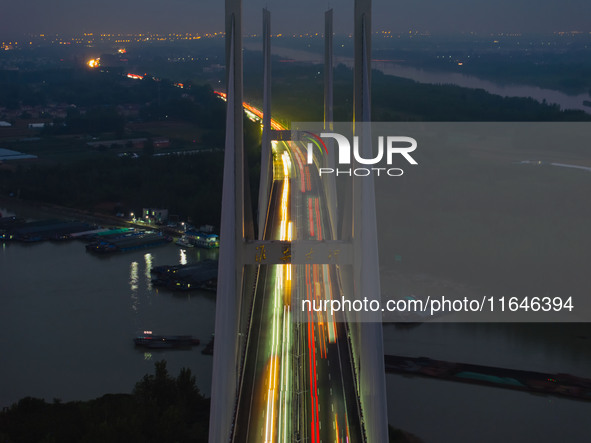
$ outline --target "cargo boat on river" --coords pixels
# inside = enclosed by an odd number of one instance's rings
[[[174,335],[170,336],[162,335],[153,335],[148,333],[134,338],[134,344],[139,347],[144,347],[152,349],[157,348],[178,348],[196,346],[200,344],[200,340],[194,338],[190,335]]]
[[[413,375],[466,383],[477,384],[523,391],[537,394],[556,395],[587,401],[591,401],[591,379],[560,373],[555,374],[513,369],[437,360],[424,357],[412,357],[389,355],[385,355],[385,369],[387,373],[397,373],[405,375]]]

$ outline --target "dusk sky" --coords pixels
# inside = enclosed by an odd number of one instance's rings
[[[0,12],[0,35],[4,37],[29,33],[132,32],[217,32],[223,30],[224,1],[188,0],[35,0],[9,1],[4,0]],[[437,33],[466,31],[489,32],[545,32],[578,30],[591,31],[591,2],[587,0],[497,0],[493,1],[473,0],[373,0],[373,30],[390,30],[396,32],[406,32],[410,29]],[[323,13],[329,4],[335,11],[335,33],[350,33],[353,10],[353,0],[345,0],[326,2],[311,0],[290,1],[286,0],[244,0],[244,28],[247,33],[259,32],[261,25],[261,8],[267,4],[273,14],[272,33],[287,33],[323,32]]]

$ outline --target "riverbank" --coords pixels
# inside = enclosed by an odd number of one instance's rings
[[[579,110],[591,115],[591,108],[583,102],[591,99],[589,93],[570,94],[560,91],[528,84],[513,84],[507,81],[502,83],[457,72],[431,70],[382,60],[374,60],[372,68],[385,74],[413,80],[420,83],[442,85],[456,85],[462,87],[474,89],[482,89],[492,94],[504,97],[513,97],[532,98],[540,103],[557,104],[564,110]],[[302,62],[317,64],[323,63],[323,56],[319,53],[298,49],[275,46],[270,49],[273,55]],[[334,65],[342,64],[350,68],[353,64],[353,58],[344,56],[334,56]],[[254,51],[260,51],[260,45],[246,42],[245,48]]]
[[[81,221],[97,225],[112,227],[133,227],[139,229],[147,229],[159,231],[165,234],[177,237],[183,235],[183,230],[165,226],[160,226],[143,223],[135,223],[120,217],[103,213],[62,206],[51,203],[20,199],[13,197],[0,196],[0,208],[5,208],[11,211],[20,217],[35,219],[56,217]]]
[[[155,363],[155,375],[147,374],[136,383],[131,394],[108,394],[92,400],[63,402],[55,397],[51,404],[41,399],[28,397],[20,400],[9,408],[4,408],[0,414],[0,441],[24,443],[46,441],[58,441],[62,443],[85,441],[113,442],[117,441],[136,442],[162,442],[166,441],[187,442],[207,442],[209,419],[209,399],[204,397],[200,392],[190,369],[182,368],[176,377],[170,376],[166,368],[166,361],[160,361]]]

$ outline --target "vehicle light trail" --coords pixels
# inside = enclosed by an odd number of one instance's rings
[[[246,102],[243,102],[243,108],[255,115],[258,119],[263,120],[263,112],[258,109],[252,106]],[[283,125],[275,120],[271,119],[271,128],[277,130],[286,130],[287,128]],[[213,92],[225,101],[227,100],[227,94],[223,92],[219,91],[215,91]]]
[[[315,210],[317,229],[317,237],[320,242],[323,238],[322,237],[321,223],[319,207],[319,200],[317,196],[315,199]]]
[[[312,207],[313,205],[313,200],[312,198],[308,198],[308,212],[309,230],[310,236],[313,237],[315,236],[314,224]]]
[[[252,395],[246,395],[237,416],[246,434],[235,430],[234,441],[243,443],[251,441],[278,442],[292,442],[299,436],[301,441],[319,443],[361,441],[359,422],[353,421],[350,429],[346,403],[355,404],[355,391],[351,388],[353,377],[349,366],[346,329],[330,313],[316,309],[300,313],[291,310],[292,289],[303,283],[298,298],[316,301],[317,306],[332,299],[339,290],[334,284],[333,265],[307,263],[294,266],[287,260],[290,249],[284,249],[285,264],[261,265],[265,270],[265,284],[256,300],[262,309],[254,324],[253,338],[247,355],[255,357],[245,367],[245,373],[249,377]],[[318,184],[317,169],[325,150],[315,150],[314,162],[308,166],[303,145],[294,141],[272,141],[273,164],[273,188],[265,240],[277,240],[291,243],[295,237],[305,240],[322,240],[330,235],[330,227],[323,219],[325,196]],[[262,119],[263,113],[244,102],[245,113],[251,118]],[[315,246],[305,253],[315,261],[319,253]],[[273,120],[271,128],[283,130],[287,128]],[[220,98],[225,99],[225,93],[215,92]],[[294,221],[298,221],[298,232]]]
[[[291,396],[290,357],[292,344],[291,309],[291,264],[276,266],[275,286],[273,292],[272,329],[271,354],[268,362],[267,389],[267,394],[265,414],[265,442],[273,442],[278,441],[289,442],[291,437],[288,412],[290,408]],[[293,223],[289,218],[290,182],[291,160],[288,153],[284,152],[281,157],[283,168],[283,178],[280,207],[280,219],[279,240],[286,241],[291,241],[293,234]]]

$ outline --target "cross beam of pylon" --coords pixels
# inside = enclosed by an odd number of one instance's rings
[[[319,241],[310,240],[286,241],[272,241],[256,241],[247,243],[243,250],[244,254],[243,260],[246,264],[261,265],[304,264],[320,264],[349,265],[353,263],[353,246],[350,242],[325,240]]]

